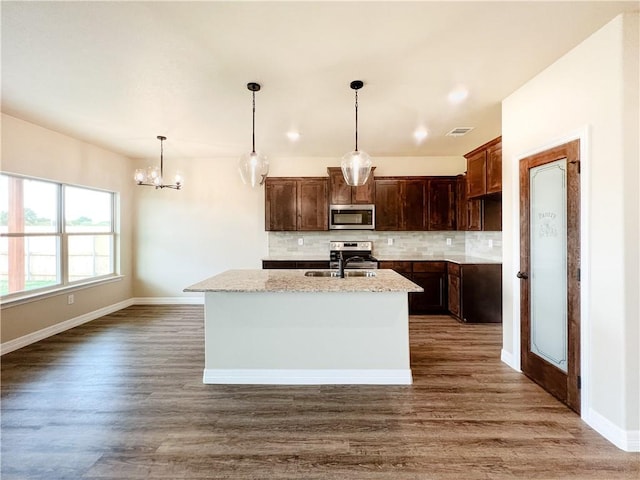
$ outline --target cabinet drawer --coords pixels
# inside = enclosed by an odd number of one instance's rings
[[[455,263],[448,263],[447,266],[448,273],[452,275],[459,276],[460,276],[460,265]]]
[[[330,265],[329,266],[329,261],[296,261],[296,268],[301,269],[329,269]]]
[[[391,269],[399,273],[411,273],[412,269],[412,263],[407,261],[383,261],[379,262],[379,269]]]
[[[269,261],[263,260],[263,269],[296,269],[296,261]]]
[[[446,272],[446,263],[438,261],[429,261],[425,262],[413,262],[413,272]]]

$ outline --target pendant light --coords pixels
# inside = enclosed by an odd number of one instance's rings
[[[363,82],[359,80],[355,80],[350,83],[351,89],[355,90],[355,150],[344,155],[341,162],[341,167],[344,178],[347,184],[351,186],[361,186],[365,184],[371,172],[372,166],[372,162],[370,157],[366,152],[358,150],[358,90],[363,87]]]
[[[136,169],[134,176],[137,185],[148,186],[152,186],[158,189],[162,189],[167,188],[179,190],[182,186],[183,181],[182,177],[178,172],[174,177],[174,184],[163,184],[164,177],[163,174],[163,143],[166,138],[165,136],[157,136],[157,139],[161,141],[160,154],[160,167],[149,167],[146,169]]]
[[[261,84],[251,82],[247,84],[247,88],[252,92],[253,103],[252,137],[252,152],[242,155],[239,162],[239,170],[241,178],[244,184],[248,184],[253,187],[264,184],[266,178],[269,170],[269,164],[266,156],[256,151],[255,146],[255,93],[261,89]]]

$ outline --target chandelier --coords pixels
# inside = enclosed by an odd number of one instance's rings
[[[161,143],[160,152],[160,167],[149,167],[146,169],[136,169],[134,176],[137,185],[148,186],[152,186],[156,189],[160,189],[167,188],[179,190],[182,186],[183,180],[182,176],[178,173],[175,174],[173,184],[164,184],[163,169],[163,143],[166,138],[165,136],[157,136]]]

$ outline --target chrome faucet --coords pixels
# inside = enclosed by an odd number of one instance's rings
[[[357,261],[362,261],[366,260],[362,257],[360,256],[354,256],[347,259],[344,259],[342,250],[341,252],[340,250],[338,259],[339,277],[341,278],[345,278],[345,274],[344,271],[346,266],[352,261],[359,260]]]

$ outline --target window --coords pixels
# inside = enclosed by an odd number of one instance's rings
[[[3,298],[13,298],[93,281],[115,275],[115,193],[10,175],[1,174],[0,181],[0,293]]]

